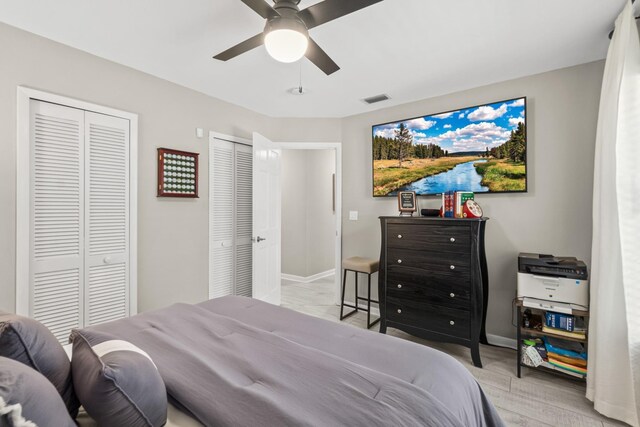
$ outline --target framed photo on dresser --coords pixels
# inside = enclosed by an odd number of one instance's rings
[[[398,208],[401,215],[405,215],[412,216],[417,210],[417,205],[416,192],[412,191],[399,191],[397,196],[398,200]]]

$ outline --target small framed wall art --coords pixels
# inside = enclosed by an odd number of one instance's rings
[[[158,178],[157,197],[171,197],[198,198],[198,153],[194,153],[164,148],[158,148]]]

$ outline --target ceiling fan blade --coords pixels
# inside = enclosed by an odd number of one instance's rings
[[[245,4],[261,16],[266,19],[268,19],[279,16],[278,12],[274,9],[267,3],[263,0],[240,0]]]
[[[384,0],[325,0],[298,12],[298,16],[304,21],[308,29],[313,28],[328,22],[377,3]]]
[[[213,57],[214,58],[222,61],[226,61],[235,57],[241,54],[251,50],[263,44],[264,38],[264,34],[260,33],[224,51]]]
[[[314,64],[319,68],[327,75],[329,75],[340,69],[340,68],[326,53],[315,41],[309,38],[309,44],[305,56]]]

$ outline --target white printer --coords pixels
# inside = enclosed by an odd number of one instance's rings
[[[587,265],[574,257],[556,257],[552,255],[525,253],[520,253],[518,257],[518,269],[517,292],[518,298],[534,299],[543,308],[556,310],[562,312],[560,307],[571,308],[588,309],[589,303],[589,291]]]

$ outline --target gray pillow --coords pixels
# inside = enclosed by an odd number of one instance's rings
[[[73,331],[71,337],[73,343],[72,360],[72,369],[75,391],[86,412],[101,426],[156,427],[166,424],[168,404],[165,385],[154,363],[145,352],[126,341],[118,340],[110,334],[85,329]]]
[[[26,424],[19,421],[30,421],[36,425],[42,427],[46,426],[75,427],[75,423],[71,418],[60,395],[52,384],[40,373],[24,364],[5,357],[0,357],[0,426],[12,427]]]
[[[73,390],[73,383],[71,377],[71,368],[69,358],[61,345],[55,337],[46,327],[36,320],[14,314],[0,312],[0,355],[22,363],[34,369],[46,377],[54,386],[62,398],[71,416],[75,418],[78,411],[79,404]]]

